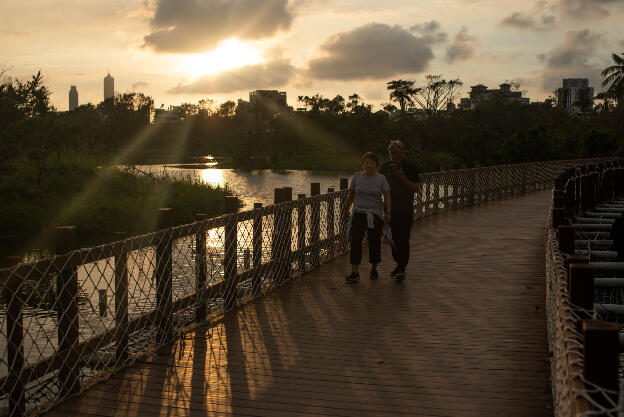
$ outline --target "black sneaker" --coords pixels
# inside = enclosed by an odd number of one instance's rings
[[[352,273],[348,275],[345,279],[345,280],[347,283],[351,283],[359,281],[359,273],[353,272]]]
[[[376,270],[371,270],[370,273],[370,279],[373,280],[377,280],[379,277],[378,271]]]
[[[404,271],[402,270],[398,272],[394,277],[396,281],[402,281],[406,279],[406,276]]]
[[[398,266],[389,274],[393,277],[400,273],[404,273],[404,270],[405,269]]]

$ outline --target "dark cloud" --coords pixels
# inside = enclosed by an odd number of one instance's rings
[[[214,74],[204,76],[189,84],[183,85],[179,85],[169,90],[170,93],[179,94],[207,94],[230,93],[240,91],[249,91],[259,89],[277,88],[286,85],[296,73],[295,69],[287,59],[279,59],[270,62],[245,66]]]
[[[152,32],[144,37],[145,46],[151,48],[157,52],[184,53],[199,52],[214,49],[220,41],[233,37],[241,39],[259,39],[272,36],[279,31],[289,29],[293,18],[292,8],[286,0],[158,0],[155,13],[150,22]]]
[[[343,32],[330,36],[320,45],[319,50],[324,56],[309,61],[307,73],[309,77],[319,79],[347,80],[364,79],[375,79],[389,77],[405,73],[417,73],[423,71],[433,56],[429,39],[415,36],[402,27],[375,23],[370,23],[347,32]]]
[[[132,89],[136,89],[148,87],[150,85],[146,82],[140,81],[133,84],[132,85]]]
[[[584,20],[588,18],[603,18],[610,15],[609,7],[615,5],[622,5],[624,0],[558,0],[557,5],[567,16]]]
[[[430,43],[441,43],[446,41],[448,37],[447,33],[440,30],[440,23],[434,20],[430,20],[432,21],[414,25],[409,29],[413,32],[420,34],[424,39]]]
[[[449,63],[452,63],[458,61],[465,61],[473,57],[476,49],[480,43],[479,39],[476,37],[468,34],[468,27],[463,26],[456,35],[451,45],[447,49],[446,58]]]
[[[589,78],[591,86],[598,87],[600,83],[600,66],[592,61],[593,56],[598,47],[606,42],[602,35],[594,33],[587,29],[576,31],[565,32],[563,42],[545,54],[538,55],[538,60],[544,64],[544,69],[542,75],[542,86],[545,91],[551,91],[555,88],[560,86],[562,78]]]
[[[552,15],[543,15],[538,19],[520,12],[513,12],[512,14],[502,19],[498,25],[501,27],[507,27],[522,30],[546,30],[551,29],[555,26],[556,18]]]
[[[590,56],[595,51],[596,47],[604,43],[605,39],[602,35],[593,33],[587,29],[576,31],[569,31],[564,34],[564,39],[562,43],[550,51],[547,55],[546,66],[552,68],[563,68],[584,65],[588,62]]]

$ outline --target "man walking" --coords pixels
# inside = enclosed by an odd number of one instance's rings
[[[420,192],[421,184],[419,175],[416,166],[405,160],[405,144],[398,140],[392,140],[388,146],[388,150],[391,161],[381,166],[380,173],[385,175],[391,188],[392,214],[390,223],[394,245],[392,249],[392,255],[397,267],[390,273],[398,282],[406,279],[405,270],[409,260],[410,246],[410,234],[413,221],[414,201],[414,192]]]

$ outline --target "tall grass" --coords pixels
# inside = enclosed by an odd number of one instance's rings
[[[133,235],[148,232],[154,229],[156,210],[160,207],[169,207],[173,209],[175,224],[191,223],[196,213],[205,213],[212,217],[224,212],[224,197],[231,191],[226,188],[213,186],[191,178],[163,176],[156,177],[137,174],[129,170],[103,168],[105,161],[89,155],[63,156],[48,168],[39,183],[35,170],[25,161],[15,165],[13,170],[0,176],[0,236],[4,242],[0,247],[2,255],[19,254],[34,247],[49,246],[56,226],[65,225],[77,226],[81,246],[92,245],[110,241],[117,230]]]

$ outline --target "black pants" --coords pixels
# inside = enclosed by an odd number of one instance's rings
[[[374,214],[374,229],[367,229],[367,215],[362,213],[354,213],[350,230],[351,238],[350,263],[354,265],[360,265],[362,258],[362,244],[365,232],[367,233],[369,249],[369,262],[372,264],[378,264],[381,259],[381,235],[384,221]]]
[[[392,238],[394,245],[392,249],[392,255],[398,267],[403,268],[408,264],[410,251],[410,236],[413,220],[413,213],[393,213],[390,224],[391,226]]]

